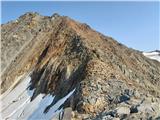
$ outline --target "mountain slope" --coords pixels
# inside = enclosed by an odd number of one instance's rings
[[[159,87],[160,83],[159,77],[160,65],[158,61],[151,60],[144,56],[141,52],[131,49],[130,49],[114,40],[110,37],[105,36],[91,29],[88,25],[77,22],[67,17],[56,14],[50,17],[43,17],[36,13],[27,13],[19,18],[15,24],[15,22],[2,25],[2,52],[4,53],[2,56],[2,93],[6,94],[5,91],[10,88],[12,92],[24,79],[24,78],[17,80],[18,76],[26,76],[28,73],[31,78],[28,88],[29,91],[33,91],[33,94],[29,98],[32,104],[41,94],[54,96],[48,104],[42,110],[44,114],[50,113],[54,107],[54,105],[71,92],[74,91],[70,97],[57,109],[61,110],[67,108],[72,108],[72,119],[111,119],[115,118],[126,119],[136,119],[143,118],[141,119],[157,118],[159,117],[160,91]],[[26,37],[26,40],[21,41],[22,37],[20,35],[24,36],[28,34],[33,37]],[[42,114],[38,112],[32,117],[35,118]],[[15,32],[14,25],[21,26]],[[12,43],[5,47],[9,40]],[[19,39],[17,38],[13,40],[15,33]],[[22,32],[22,25],[24,30],[29,32]],[[27,108],[23,107],[22,111]],[[14,56],[10,56],[11,53]],[[10,59],[7,62],[6,59]]]

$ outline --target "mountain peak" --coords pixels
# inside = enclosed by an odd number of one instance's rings
[[[72,118],[77,119],[96,119],[109,118],[130,119],[134,118],[139,119],[141,118],[148,119],[148,114],[154,118],[157,118],[159,110],[155,104],[158,105],[160,95],[159,80],[160,62],[152,60],[144,56],[141,52],[129,48],[113,39],[102,34],[94,30],[86,24],[78,22],[68,17],[55,14],[50,17],[41,16],[36,13],[27,13],[20,18],[20,20],[16,23],[9,23],[2,26],[2,85],[1,89],[4,97],[4,118],[24,119],[25,118],[35,119],[39,118],[39,113],[41,117],[40,119],[51,119],[56,111],[69,108],[71,109],[70,114],[73,112]],[[25,100],[22,100],[25,106],[16,111],[19,113],[14,115],[6,111],[13,108],[8,99],[10,100],[13,94],[17,95],[15,105],[19,105],[19,94],[25,96]],[[33,112],[27,112],[31,105],[33,105]],[[23,86],[25,92],[21,91],[17,92]],[[26,99],[30,100],[28,104],[26,104]],[[40,103],[38,107],[36,103]],[[57,109],[57,102],[59,106]]]

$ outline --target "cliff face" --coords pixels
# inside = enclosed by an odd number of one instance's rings
[[[103,35],[91,29],[88,25],[80,23],[69,18],[68,17],[60,16],[56,14],[50,17],[43,17],[36,13],[27,13],[19,18],[19,19],[1,26],[2,28],[2,83],[1,85],[2,93],[9,89],[13,90],[23,79],[16,80],[18,76],[24,76],[29,73],[31,78],[30,82],[29,89],[34,91],[31,97],[31,101],[35,100],[39,94],[42,94],[55,96],[51,103],[44,109],[44,113],[47,113],[58,101],[69,93],[74,90],[74,93],[58,109],[70,107],[72,112],[72,119],[101,119],[106,120],[115,118],[126,119],[140,119],[138,118],[147,119],[158,118],[160,106],[160,87],[160,64],[159,62],[145,57],[141,52],[128,48],[109,37]]]

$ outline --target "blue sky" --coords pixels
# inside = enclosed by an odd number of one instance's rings
[[[0,22],[5,23],[11,20],[14,20],[26,12],[32,11],[33,12],[37,12],[43,15],[49,16],[56,12],[62,15],[68,16],[72,18],[81,22],[86,23],[96,30],[108,36],[112,37],[121,43],[125,44],[127,46],[138,50],[147,51],[158,49],[160,49],[160,43],[159,28],[160,26],[159,21],[160,17],[159,8],[159,2],[46,2],[40,1],[42,2],[35,2],[31,1],[29,2],[2,2],[2,18]]]

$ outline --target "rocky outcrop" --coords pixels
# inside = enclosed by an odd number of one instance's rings
[[[43,111],[47,113],[54,104],[74,89],[76,90],[73,94],[59,109],[68,107],[72,108],[72,120],[79,120],[83,119],[87,120],[94,119],[98,120],[123,119],[158,119],[159,115],[160,93],[160,87],[159,89],[160,82],[159,78],[160,74],[160,63],[145,57],[141,52],[128,48],[114,40],[113,38],[105,36],[91,29],[88,25],[80,23],[64,16],[54,15],[51,17],[44,17],[34,13],[27,13],[19,18],[16,22],[12,22],[2,26],[2,51],[3,55],[2,64],[2,93],[10,87],[16,82],[17,83],[21,81],[15,81],[18,76],[30,72],[31,74],[30,90],[34,90],[33,96],[31,98],[32,101],[41,93],[55,95],[55,97],[51,104]],[[12,41],[14,45],[10,47],[12,45],[5,46],[10,43],[7,41]],[[19,26],[15,32],[14,25]],[[24,28],[28,30],[27,32],[21,32]],[[21,34],[25,39],[21,41],[19,40],[22,39]],[[9,36],[10,33],[14,35]],[[11,39],[15,38],[15,40]]]

